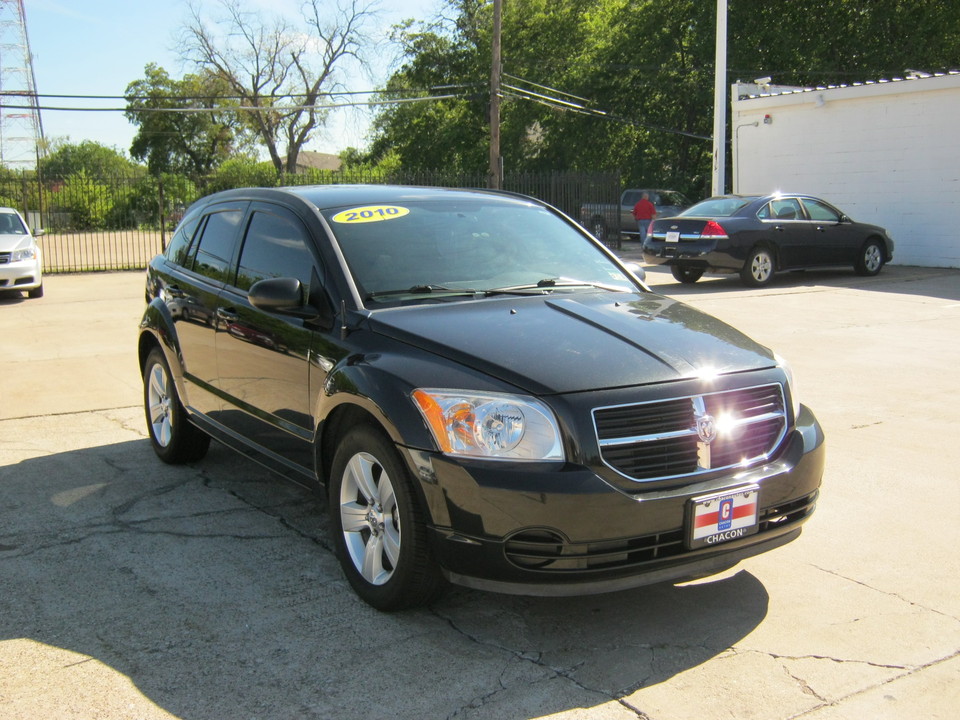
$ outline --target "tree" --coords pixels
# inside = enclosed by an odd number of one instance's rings
[[[65,141],[53,143],[50,152],[40,160],[39,167],[45,179],[65,178],[83,171],[91,177],[99,178],[131,175],[143,170],[116,149],[107,147],[94,141],[86,140],[76,144]]]
[[[223,81],[248,109],[242,118],[263,142],[278,173],[295,171],[299,153],[317,127],[322,126],[326,118],[321,101],[326,92],[334,88],[340,68],[352,60],[360,61],[364,24],[374,15],[371,5],[363,5],[360,0],[350,0],[328,18],[323,0],[303,1],[301,22],[295,27],[279,16],[269,21],[260,15],[242,10],[241,0],[218,0],[225,15],[214,23],[218,33],[202,18],[198,7],[191,4],[191,20],[183,31],[183,55],[186,60]]]
[[[131,156],[146,163],[152,175],[158,176],[162,173],[177,172],[196,178],[209,174],[234,151],[237,130],[240,125],[236,112],[237,102],[230,99],[231,88],[225,81],[207,71],[178,80],[171,78],[163,68],[152,63],[145,66],[145,77],[129,84],[126,90],[127,108],[125,116],[139,128],[130,148]]]
[[[506,170],[617,170],[626,184],[661,183],[697,196],[708,188],[711,162],[716,3],[698,0],[506,0],[503,15],[504,100],[501,119],[501,148]],[[960,52],[960,16],[946,0],[802,0],[776,4],[765,0],[730,0],[728,82],[771,75],[778,84],[817,85],[903,76],[906,69],[944,70],[955,64]],[[475,172],[484,171],[489,133],[485,99],[490,71],[491,8],[484,0],[447,0],[448,23],[437,25],[411,24],[398,28],[407,60],[386,84],[384,98],[426,94],[432,86],[459,87],[457,98],[386,107],[377,114],[368,159],[373,162],[388,157],[406,167],[458,167]]]

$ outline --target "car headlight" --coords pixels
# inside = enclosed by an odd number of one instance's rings
[[[37,255],[37,251],[35,247],[30,247],[28,248],[14,250],[12,254],[12,262],[17,262],[36,259]]]
[[[564,457],[558,424],[549,408],[535,398],[516,395],[422,388],[414,391],[412,397],[442,451],[447,454],[479,458],[524,461],[562,461]]]
[[[787,391],[790,397],[792,404],[794,422],[796,422],[800,411],[800,404],[796,381],[791,367],[787,361],[776,353],[775,356],[778,366],[784,371],[787,381]]]

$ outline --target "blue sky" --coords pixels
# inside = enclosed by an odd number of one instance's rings
[[[187,18],[187,0],[24,0],[38,94],[122,96],[129,83],[144,76],[144,66],[151,61],[161,65],[175,78],[190,70],[181,66],[176,46],[176,34]],[[45,136],[49,139],[68,137],[72,143],[91,139],[126,152],[136,131],[119,112],[44,111],[41,116]],[[359,72],[348,80],[350,89],[369,90],[382,83],[396,55],[384,42],[390,26],[404,18],[431,19],[441,7],[443,0],[380,0],[377,23],[368,32],[377,41],[372,78]],[[317,133],[307,149],[336,153],[348,146],[362,147],[369,121],[369,112],[351,109],[337,111],[326,129]],[[298,17],[299,0],[246,0],[245,5],[252,10],[262,8],[267,12],[282,11],[293,19]],[[81,101],[70,99],[42,99],[42,106],[123,107],[123,100]],[[203,9],[216,7],[212,0],[201,0]]]

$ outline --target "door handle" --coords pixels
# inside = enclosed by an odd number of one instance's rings
[[[777,231],[782,232],[786,229],[785,228],[783,225],[775,225],[773,229]]]
[[[237,320],[239,316],[234,310],[230,309],[222,308],[218,308],[216,312],[218,319],[219,319],[225,322],[233,322]]]
[[[827,231],[825,227],[821,225],[817,225],[816,228],[817,231],[822,233]]]

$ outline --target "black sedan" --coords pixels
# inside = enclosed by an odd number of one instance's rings
[[[894,243],[885,230],[879,226],[856,222],[822,199],[800,194],[776,194],[764,196],[718,196],[701,201],[675,217],[656,220],[643,247],[644,260],[651,264],[669,264],[675,278],[684,283],[695,283],[705,272],[738,273],[746,286],[757,287],[767,285],[777,271],[824,267],[852,266],[859,275],[875,276],[893,256]]]
[[[204,198],[189,209],[164,252],[150,263],[138,349],[149,438],[158,457],[168,463],[199,462],[213,437],[273,470],[326,494],[331,539],[349,584],[372,606],[386,610],[431,602],[446,581],[501,592],[555,595],[600,592],[711,574],[796,538],[816,505],[824,462],[823,434],[813,414],[795,397],[789,368],[773,353],[722,322],[649,290],[637,276],[570,218],[534,199],[489,192],[404,187],[342,186],[232,190]]]

